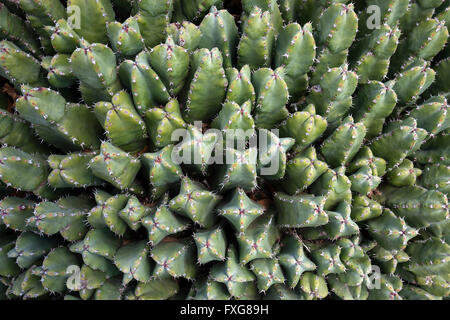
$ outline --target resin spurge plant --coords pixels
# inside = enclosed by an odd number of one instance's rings
[[[0,299],[446,299],[450,293],[450,217],[448,199],[450,175],[449,54],[450,0],[338,0],[254,0],[232,1],[208,0],[0,0],[0,143]]]

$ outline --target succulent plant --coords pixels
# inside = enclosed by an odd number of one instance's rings
[[[210,0],[6,0],[0,2],[0,299],[160,300],[165,299],[221,300],[412,299],[448,299],[450,295],[450,216],[448,200],[450,173],[450,113],[449,0],[361,0],[353,4],[346,0],[252,0],[232,1]],[[379,8],[379,25],[369,9]]]

